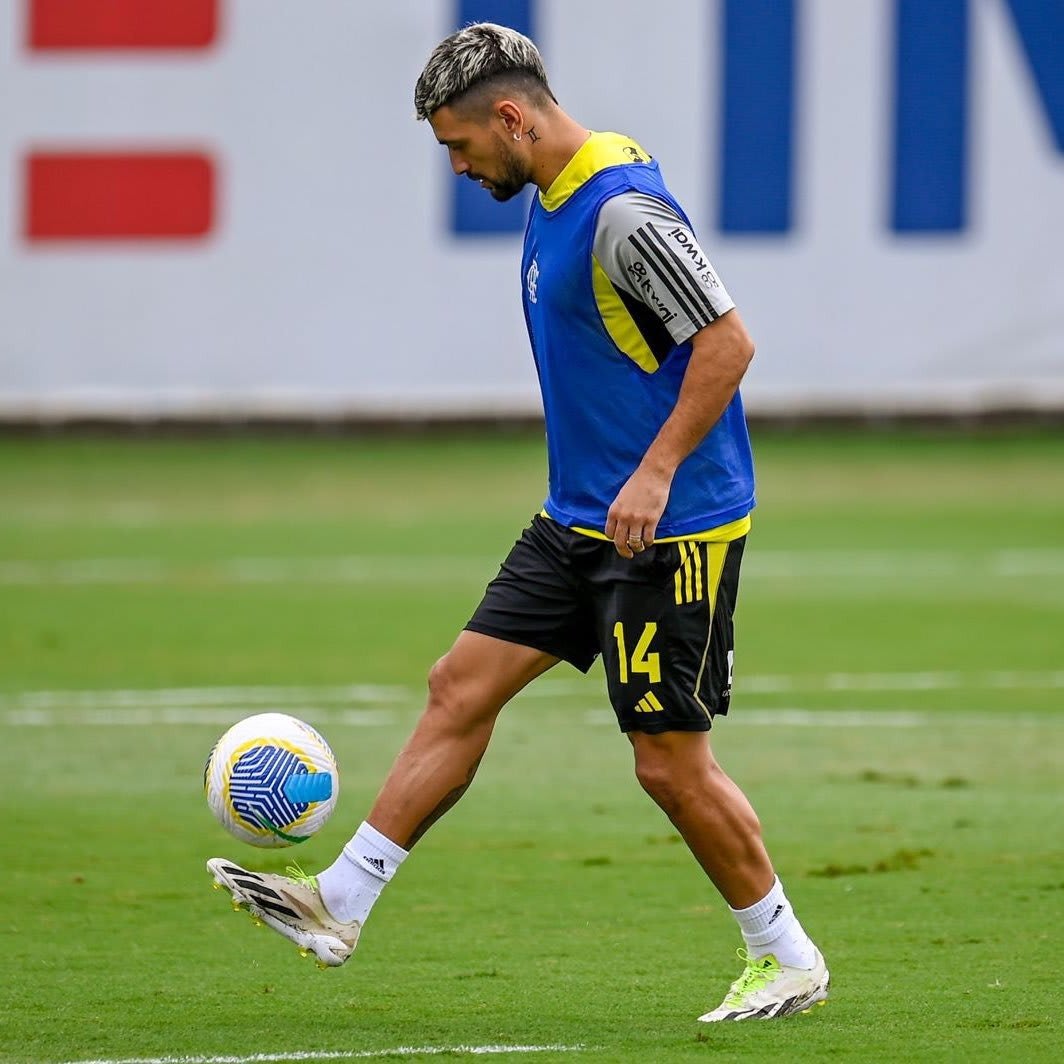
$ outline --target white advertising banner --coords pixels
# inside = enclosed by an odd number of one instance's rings
[[[0,418],[526,415],[540,408],[520,307],[520,218],[467,181],[460,190],[429,127],[413,119],[412,84],[435,43],[464,19],[488,16],[533,30],[562,105],[588,128],[627,132],[656,157],[757,341],[758,352],[743,390],[750,410],[763,413],[947,411],[1064,408],[1064,5],[1055,0],[672,0],[651,7],[633,0],[536,0],[463,3],[422,0],[184,0],[127,29],[67,17],[57,0],[0,1]]]

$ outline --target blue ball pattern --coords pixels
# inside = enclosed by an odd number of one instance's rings
[[[286,793],[285,783],[294,775],[308,773],[308,768],[296,755],[280,747],[265,745],[254,747],[243,754],[232,767],[229,783],[229,797],[234,812],[247,823],[257,827],[271,827],[285,831],[305,813],[310,803],[292,801]]]

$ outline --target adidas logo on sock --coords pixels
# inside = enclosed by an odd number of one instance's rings
[[[784,910],[784,905],[777,905],[777,906],[768,923],[770,927],[772,923],[773,923]]]
[[[385,874],[385,863],[383,859],[371,857],[363,855],[362,860],[383,877]]]

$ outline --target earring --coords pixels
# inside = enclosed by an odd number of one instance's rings
[[[516,141],[520,141],[521,137],[521,133],[516,131],[513,135],[513,140]]]

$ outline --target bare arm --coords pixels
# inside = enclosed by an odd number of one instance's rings
[[[629,537],[641,538],[647,547],[653,543],[658,523],[667,503],[673,477],[681,462],[693,451],[719,419],[734,395],[753,355],[754,345],[737,311],[731,310],[692,336],[692,353],[675,406],[633,474],[621,489],[609,510],[605,533],[612,539],[619,554],[629,559],[634,555],[627,542]]]

